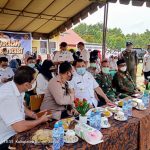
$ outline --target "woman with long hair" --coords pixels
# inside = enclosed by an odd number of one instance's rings
[[[45,60],[42,65],[41,70],[37,77],[37,85],[36,90],[37,94],[45,94],[45,91],[48,85],[49,80],[53,77],[52,74],[51,69],[54,65],[52,61],[48,60]]]

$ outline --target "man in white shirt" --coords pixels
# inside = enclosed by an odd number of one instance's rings
[[[9,67],[8,66],[8,59],[5,57],[0,57],[0,86],[1,86],[5,83],[12,80],[12,79],[14,75],[14,74],[13,70]]]
[[[143,61],[143,69],[142,74],[144,74],[145,80],[148,81],[150,80],[150,45],[148,45],[147,52],[144,56]],[[148,87],[148,83],[147,81],[146,88],[147,90]],[[149,80],[148,78],[149,76]]]
[[[78,49],[80,53],[80,54],[79,58],[85,61],[86,65],[88,65],[90,60],[90,53],[86,50],[83,42],[79,42],[77,45]]]
[[[111,104],[110,100],[107,97],[99,86],[98,84],[92,75],[92,74],[87,71],[86,70],[86,66],[85,62],[81,59],[80,59],[76,61],[75,66],[76,72],[74,74],[73,78],[70,82],[70,84],[69,82],[71,88],[73,89],[75,93],[75,97],[78,98],[84,99],[83,98],[87,99],[87,100],[90,104],[95,106],[96,108],[98,105],[98,101],[95,96],[95,92],[103,98],[104,98],[104,99],[107,104]]]
[[[23,103],[24,101],[24,92],[31,89],[33,84],[35,80],[35,70],[27,66],[22,66],[17,70],[13,80],[0,87],[0,135],[0,150],[7,150],[9,145],[9,141],[7,141],[11,139],[12,135],[13,136],[19,132],[22,132],[30,129],[48,120],[47,113],[46,113],[41,117],[35,120],[31,121],[26,121],[25,119],[25,115],[30,116],[28,117],[36,118],[34,117],[33,116],[33,112],[28,110],[29,109],[25,108]]]
[[[57,52],[54,56],[53,61],[55,65],[59,65],[61,63],[65,61],[72,62],[74,61],[72,54],[70,51],[67,51],[67,43],[66,42],[62,42],[60,45],[60,51]]]
[[[2,52],[4,53],[0,55],[0,57],[6,57],[8,60],[9,63],[11,61],[11,57],[12,56],[8,55],[8,52],[6,48],[3,48]]]

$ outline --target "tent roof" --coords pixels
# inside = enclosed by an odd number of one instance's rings
[[[79,23],[80,19],[82,19],[86,18],[89,12],[91,14],[94,12],[99,8],[97,7],[101,8],[107,2],[105,1],[113,2],[117,2],[117,0],[0,0],[0,30],[12,31],[23,32],[32,32],[33,37],[40,38],[38,37],[43,37],[47,38],[52,36],[53,35],[58,35],[59,32],[63,32],[67,29],[71,28],[73,24]],[[146,4],[149,8],[150,6],[150,2],[148,2],[150,0],[132,0],[132,4],[135,5],[142,6],[144,2],[148,1]],[[130,0],[120,0],[120,3],[125,4],[129,4]]]

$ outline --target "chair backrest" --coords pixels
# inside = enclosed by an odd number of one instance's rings
[[[34,111],[39,110],[42,102],[44,98],[44,94],[40,94],[38,95],[34,95],[30,96],[30,107],[32,111]]]

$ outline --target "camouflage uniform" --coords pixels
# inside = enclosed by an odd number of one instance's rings
[[[130,96],[130,95],[134,94],[136,90],[137,90],[136,85],[132,79],[128,72],[122,72],[118,71],[115,75],[113,80],[113,84],[115,87],[117,91],[118,92],[126,94]]]
[[[122,57],[125,61],[127,65],[127,70],[132,78],[135,84],[136,84],[136,75],[137,71],[138,59],[136,51],[132,51],[130,52],[126,50],[124,50],[121,55],[121,59]]]
[[[111,75],[107,75],[102,73],[98,73],[100,74],[96,75],[96,78],[95,78],[99,85],[102,89],[103,91],[111,101],[115,101],[118,97],[117,96],[121,97],[119,98],[124,98],[128,96],[124,94],[120,94],[116,92],[116,91],[112,86],[112,79],[113,79]]]

